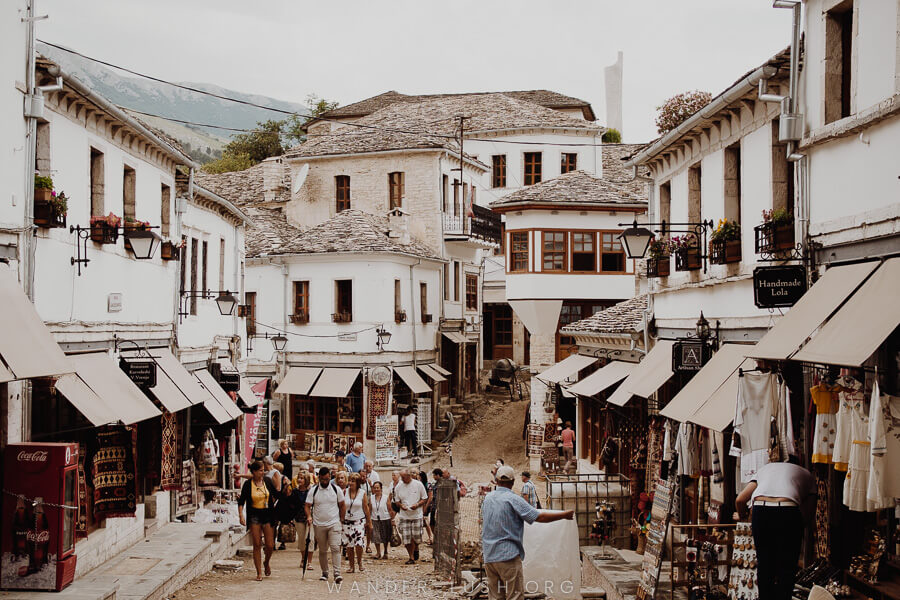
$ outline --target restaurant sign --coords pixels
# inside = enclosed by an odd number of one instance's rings
[[[139,387],[146,388],[154,387],[157,383],[157,374],[155,361],[149,360],[139,361],[120,359],[120,368],[126,373],[133,383]]]
[[[806,290],[806,268],[798,265],[787,265],[785,266],[764,266],[755,268],[753,273],[754,301],[757,308],[768,308],[791,307],[802,297]]]
[[[673,347],[673,371],[678,372],[694,372],[699,371],[712,355],[712,348],[705,342],[701,340],[685,340],[674,343]]]

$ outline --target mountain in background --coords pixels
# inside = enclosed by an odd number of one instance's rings
[[[285,114],[228,101],[142,78],[122,76],[113,69],[43,43],[37,43],[37,49],[41,54],[58,63],[66,73],[76,77],[96,92],[122,108],[188,121],[241,129],[254,128],[257,122],[272,119],[284,119]],[[214,128],[180,124],[165,119],[133,114],[138,118],[179,141],[193,158],[199,162],[207,162],[221,156],[222,148],[236,132]],[[183,85],[281,110],[304,113],[309,109],[302,104],[283,101],[260,95],[242,93],[206,83],[178,82]]]

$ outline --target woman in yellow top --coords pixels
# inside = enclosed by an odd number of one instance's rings
[[[244,482],[238,501],[240,520],[241,525],[249,525],[253,546],[253,556],[257,574],[256,581],[262,581],[262,568],[267,576],[272,575],[269,563],[274,547],[275,538],[274,525],[276,518],[274,512],[274,507],[278,493],[269,479],[265,478],[265,468],[262,462],[256,461],[250,465],[251,477]],[[265,557],[262,561],[263,535],[265,539]],[[246,504],[246,520],[243,509]]]

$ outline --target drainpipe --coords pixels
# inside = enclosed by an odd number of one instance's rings
[[[34,11],[33,0],[27,2],[25,15],[22,19],[26,26],[26,88],[24,100],[24,117],[26,121],[24,196],[24,224],[20,258],[21,262],[21,278],[24,290],[29,299],[33,300],[33,281],[34,237],[33,216],[34,188],[32,183],[35,170],[35,158],[37,115],[34,114],[35,94],[35,54]]]
[[[417,339],[415,317],[415,312],[414,308],[415,304],[414,277],[414,268],[422,263],[421,259],[418,259],[417,264],[409,264],[410,299],[411,297],[410,312],[410,324],[412,328],[412,365],[415,369],[417,366]]]
[[[800,0],[775,0],[773,8],[790,8],[793,14],[790,58],[789,91],[787,96],[776,95],[767,93],[765,79],[761,79],[758,84],[758,98],[765,102],[781,102],[781,113],[779,121],[779,141],[787,141],[786,158],[792,162],[797,162],[805,155],[795,152],[796,142],[802,138],[803,128],[803,117],[798,111],[799,104],[797,100],[799,72],[799,49],[801,26],[801,14],[802,6]]]
[[[190,166],[188,178],[187,198],[178,197],[176,185],[175,206],[174,237],[179,245],[183,232],[183,217],[187,208],[187,199],[193,197],[194,189],[194,168]],[[178,266],[179,274],[176,274],[176,283],[174,287],[173,338],[173,347],[177,347],[178,343],[178,334],[180,322],[181,297],[180,280],[180,276],[181,262],[185,260],[184,255],[186,248],[181,248],[179,254],[179,262]]]

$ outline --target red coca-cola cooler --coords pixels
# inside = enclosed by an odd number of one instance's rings
[[[77,466],[78,462],[78,443],[20,443],[7,445],[4,455],[2,518],[2,541],[0,547],[0,587],[7,589],[49,590],[60,591],[74,580],[76,557],[74,553],[78,490]]]

